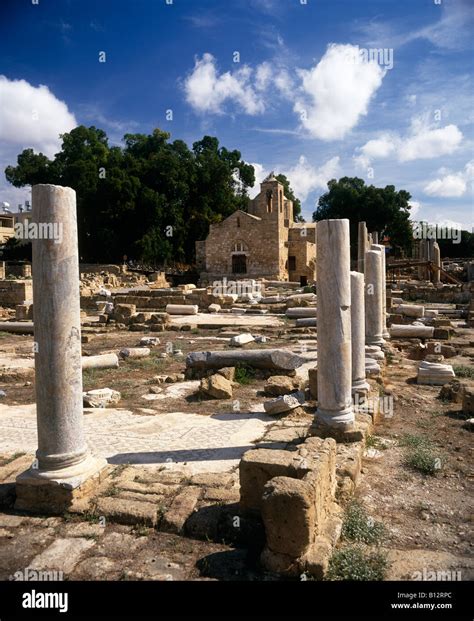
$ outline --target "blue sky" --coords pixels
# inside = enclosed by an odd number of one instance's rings
[[[473,94],[473,57],[474,3],[470,0],[181,0],[98,0],[2,0],[0,14],[0,168],[16,162],[16,155],[26,146],[52,155],[59,149],[58,135],[80,124],[102,127],[117,145],[125,132],[150,132],[156,126],[191,144],[206,134],[214,135],[228,148],[238,148],[246,161],[255,165],[259,181],[272,170],[286,173],[303,204],[303,213],[308,220],[329,179],[357,175],[378,186],[391,184],[411,192],[414,217],[436,223],[457,223],[470,230],[473,225],[474,117]],[[28,197],[28,190],[12,188],[1,174],[0,201],[8,201],[14,207]],[[105,62],[99,62],[99,52],[105,52]],[[171,109],[173,120],[165,118]]]

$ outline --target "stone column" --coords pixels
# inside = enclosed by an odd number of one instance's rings
[[[433,283],[438,286],[441,282],[440,275],[441,261],[441,257],[439,244],[436,241],[433,245],[433,255],[432,260],[434,264],[435,270],[433,277]]]
[[[6,275],[6,270],[5,263],[4,261],[0,261],[0,279],[5,279]]]
[[[365,222],[359,222],[358,225],[358,271],[364,274],[365,254],[368,248],[368,238],[367,227]]]
[[[317,290],[318,299],[317,312],[318,338],[318,407],[316,417],[318,423],[343,430],[351,426],[354,421],[354,414],[352,404],[351,311],[350,260],[350,243],[349,220],[344,219],[318,221],[317,252],[317,271],[318,275]]]
[[[426,260],[426,240],[422,239],[418,241],[418,258],[421,262]],[[425,267],[423,266],[419,266],[418,269],[418,277],[419,281],[424,279],[425,271]]]
[[[52,185],[37,185],[32,187],[32,221],[53,233],[53,239],[32,240],[33,270],[34,333],[36,347],[35,362],[38,441],[37,460],[30,469],[17,478],[17,508],[53,511],[63,509],[70,505],[76,489],[105,466],[105,460],[95,459],[89,453],[84,436],[81,354],[79,273],[76,207],[76,194],[71,188]]]
[[[379,236],[377,231],[376,231],[372,233],[373,243],[377,245],[378,245]]]
[[[366,381],[365,358],[365,305],[364,290],[365,286],[364,275],[358,272],[351,272],[351,313],[352,357],[352,393],[367,393],[369,389],[369,385]]]
[[[383,323],[382,333],[383,339],[390,338],[390,336],[387,327],[387,313],[386,309],[387,305],[386,298],[387,293],[386,286],[386,261],[385,246],[380,244],[373,244],[371,247],[372,250],[380,250],[381,254],[382,266],[382,325]]]
[[[383,287],[382,274],[382,262],[381,251],[373,249],[366,253],[366,265],[365,282],[366,286],[365,295],[365,309],[366,345],[384,345],[383,332],[383,323],[382,318],[383,310],[382,291]]]

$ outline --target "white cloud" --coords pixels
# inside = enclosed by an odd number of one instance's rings
[[[224,113],[224,104],[231,102],[240,106],[246,114],[253,115],[262,113],[265,109],[263,98],[250,82],[254,72],[250,67],[246,65],[236,71],[219,74],[214,57],[206,52],[201,59],[196,59],[193,71],[189,74],[184,83],[187,102],[197,111],[201,113],[208,112],[218,114]],[[264,69],[263,68],[260,75],[260,84],[264,78]]]
[[[334,140],[343,138],[358,122],[361,117],[367,114],[370,100],[381,85],[386,71],[374,62],[355,61],[358,53],[358,46],[331,44],[318,64],[310,70],[300,70],[298,73],[302,81],[300,93],[294,105],[295,112],[299,114],[303,128],[313,137],[325,140]]]
[[[398,150],[399,160],[403,162],[417,159],[432,158],[453,153],[462,141],[463,135],[456,125],[448,125],[442,128],[436,128],[430,127],[423,119],[415,119],[412,124],[411,133],[408,137],[400,142]]]
[[[305,156],[301,155],[298,161],[295,165],[279,165],[274,168],[275,174],[284,174],[288,179],[296,197],[304,202],[312,191],[319,189],[326,190],[328,181],[340,175],[339,157],[333,157],[327,161],[320,167],[312,166],[307,160]],[[260,192],[260,183],[271,173],[269,169],[258,163],[251,163],[255,170],[256,181],[254,186],[249,192],[250,197],[253,198]]]
[[[418,201],[414,200],[410,200],[409,204],[411,208],[410,213],[411,217],[415,217],[417,215],[421,208],[421,203]]]
[[[424,191],[427,195],[446,198],[451,197],[459,197],[465,194],[469,182],[472,182],[472,176],[474,168],[474,160],[467,163],[464,170],[456,173],[447,174],[430,182],[424,187]],[[441,168],[440,173],[443,174],[446,170]]]
[[[24,80],[10,80],[2,75],[0,79],[0,140],[18,146],[19,150],[26,147],[32,147],[51,157],[57,152],[60,146],[59,134],[68,132],[77,126],[76,119],[64,102],[57,99],[47,86],[41,85],[36,87]]]
[[[408,133],[403,136],[396,133],[382,133],[378,138],[370,140],[357,150],[354,159],[356,165],[363,168],[369,166],[372,161],[393,156],[400,162],[406,162],[421,159],[429,159],[451,154],[457,149],[463,139],[463,135],[456,125],[451,124],[441,128],[434,127],[428,123],[426,117],[418,117],[413,119]]]
[[[295,166],[288,168],[283,168],[282,172],[286,175],[295,194],[303,203],[307,199],[309,194],[316,189],[321,189],[325,190],[327,187],[327,182],[331,179],[338,176],[340,172],[339,157],[334,157],[327,161],[320,167],[312,166],[302,154]]]

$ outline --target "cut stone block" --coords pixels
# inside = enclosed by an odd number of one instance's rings
[[[202,494],[202,490],[198,487],[192,486],[183,489],[174,499],[171,505],[163,517],[160,526],[160,530],[167,532],[178,534],[183,531],[186,521],[193,512]]]
[[[255,341],[254,337],[250,334],[249,333],[245,333],[234,337],[231,340],[231,345],[234,346],[241,347],[247,344],[251,343]]]
[[[417,383],[419,384],[436,385],[441,386],[448,382],[455,377],[454,371],[452,366],[446,364],[429,362],[427,361],[422,361],[419,366],[418,372]]]
[[[111,497],[103,497],[98,499],[96,509],[96,514],[110,519],[110,521],[128,525],[134,525],[139,524],[151,527],[155,527],[157,523],[157,512],[158,508],[156,504],[147,502],[141,502]]]

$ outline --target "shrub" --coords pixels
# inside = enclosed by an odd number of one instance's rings
[[[380,550],[372,551],[367,551],[358,545],[342,547],[334,553],[329,563],[329,567],[325,579],[332,580],[380,581],[384,579],[389,565],[386,554]]]
[[[342,535],[344,539],[357,542],[362,542],[368,544],[374,544],[379,543],[385,533],[385,527],[381,522],[375,521],[369,516],[361,503],[353,499],[348,505],[345,512],[342,529]]]

